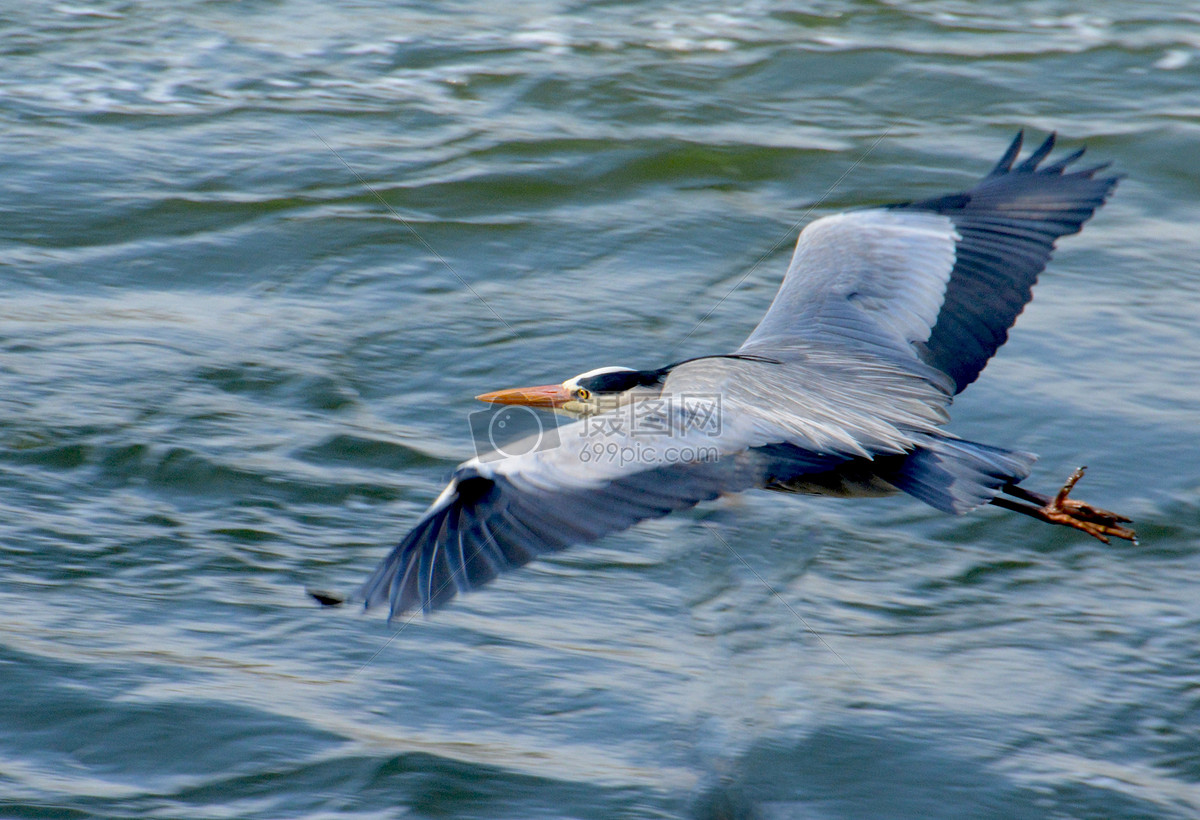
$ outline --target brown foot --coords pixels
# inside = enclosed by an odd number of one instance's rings
[[[1076,528],[1108,544],[1110,536],[1136,542],[1137,538],[1135,531],[1120,525],[1131,522],[1128,518],[1068,497],[1075,485],[1084,475],[1087,467],[1080,467],[1073,472],[1053,499],[1041,508],[1049,522]]]
[[[1027,491],[1014,485],[1005,488],[1005,492],[1021,499],[1041,504],[1040,507],[1028,506],[1000,498],[995,499],[993,503],[1047,522],[1071,527],[1082,531],[1106,543],[1110,543],[1109,537],[1116,537],[1137,543],[1137,533],[1121,524],[1131,522],[1128,518],[1068,497],[1075,485],[1084,475],[1087,467],[1080,467],[1073,472],[1056,495],[1051,498]]]

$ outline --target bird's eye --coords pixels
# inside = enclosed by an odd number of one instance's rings
[[[576,398],[582,401],[586,401],[590,399],[591,395],[590,391],[584,388],[578,388],[575,393]]]

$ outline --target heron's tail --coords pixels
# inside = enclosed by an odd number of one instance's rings
[[[993,500],[1006,484],[1016,483],[1027,477],[1036,458],[1033,454],[1007,450],[958,439],[925,436],[918,440],[918,447],[891,472],[883,477],[896,488],[941,511],[953,514],[963,514]]]

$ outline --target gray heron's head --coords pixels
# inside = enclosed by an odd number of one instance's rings
[[[669,368],[645,371],[640,371],[625,367],[609,366],[591,370],[568,379],[560,384],[552,384],[502,390],[477,396],[480,401],[502,404],[549,408],[572,416],[581,417],[611,410],[634,401],[658,396]]]

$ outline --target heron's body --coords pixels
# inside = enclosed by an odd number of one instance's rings
[[[932,200],[864,210],[817,219],[802,232],[783,284],[763,319],[737,351],[646,371],[600,367],[560,384],[488,394],[485,400],[556,408],[580,419],[558,427],[555,446],[515,448],[522,455],[477,457],[459,466],[445,491],[357,593],[367,606],[388,603],[392,616],[416,607],[432,608],[546,552],[589,540],[727,493],[753,489],[849,496],[904,492],[940,510],[959,515],[988,502],[1095,535],[1132,538],[1121,517],[1066,498],[1073,481],[1054,500],[1016,487],[1028,474],[1035,456],[957,439],[943,430],[953,396],[969,385],[1005,340],[1060,236],[1077,232],[1111,192],[1118,178],[1097,176],[1100,167],[1068,173],[1067,168],[1082,152],[1038,168],[1053,146],[1053,136],[1018,166],[1020,135],[990,175],[968,192]]]

